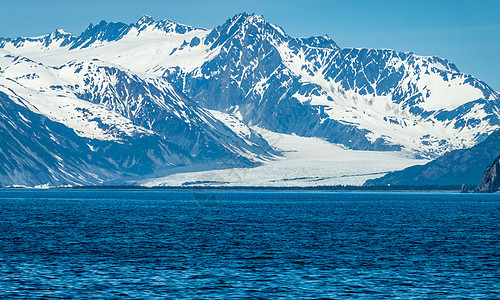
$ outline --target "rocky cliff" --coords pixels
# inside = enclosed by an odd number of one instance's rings
[[[475,192],[484,193],[491,193],[500,191],[500,155],[495,160],[492,165],[487,168],[483,176],[481,183],[476,188]]]

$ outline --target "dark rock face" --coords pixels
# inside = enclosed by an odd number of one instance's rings
[[[500,155],[495,160],[492,165],[487,168],[483,176],[481,183],[476,188],[475,192],[482,193],[492,193],[500,191]]]
[[[60,92],[60,105],[52,104],[52,114],[66,104],[65,97],[74,97],[82,101],[72,105],[77,107],[66,117],[86,122],[87,126],[95,124],[112,139],[81,134],[85,129],[78,130],[29,109],[29,99],[23,98],[10,89],[0,90],[0,178],[0,187],[11,186],[120,184],[172,168],[205,164],[209,163],[222,167],[247,167],[256,165],[276,152],[259,134],[251,130],[241,134],[233,131],[225,124],[175,91],[169,84],[161,79],[145,79],[113,67],[103,66],[96,61],[84,62],[73,61],[60,67],[47,67],[22,57],[4,56],[4,71],[14,66],[26,69],[37,69],[38,73],[31,77],[49,82],[45,89]],[[120,115],[130,121],[130,125],[140,129],[132,131],[121,125],[115,115]],[[73,81],[64,83],[56,79],[58,72],[73,74]],[[84,103],[92,103],[106,108],[104,113]],[[8,77],[8,81],[17,83],[16,79]]]
[[[224,167],[247,167],[254,166],[279,154],[256,132],[245,125],[253,125],[276,132],[319,138],[357,150],[408,150],[422,157],[435,158],[450,150],[472,145],[484,140],[487,134],[500,127],[500,94],[472,76],[461,73],[455,65],[443,59],[387,50],[342,48],[327,36],[292,38],[281,28],[268,22],[261,16],[242,13],[210,31],[164,20],[158,22],[146,15],[134,24],[100,22],[90,26],[78,37],[61,30],[36,38],[0,39],[0,49],[7,51],[0,60],[0,77],[6,84],[0,84],[0,130],[0,184],[95,184],[114,182],[125,177],[146,175],[171,167],[211,163]],[[478,184],[487,165],[500,153],[498,136],[482,146],[465,151],[454,151],[428,164],[393,173],[366,184]],[[62,101],[67,97],[81,101],[72,117],[98,124],[98,128],[118,134],[116,142],[86,138],[58,119],[45,121],[45,117],[22,103],[29,103],[31,95],[21,99],[16,90],[32,84],[32,91],[41,94],[50,91]],[[465,93],[463,101],[452,99],[453,105],[442,105],[441,100],[453,98],[447,87],[473,87],[476,93]],[[142,128],[141,134],[130,135],[119,123],[104,122],[117,114],[131,122],[130,127]],[[45,53],[64,50],[62,62],[56,66],[42,64]],[[162,39],[150,43],[146,52],[139,51],[151,32],[161,33]],[[220,119],[209,109],[232,114],[238,118],[238,123]],[[88,108],[90,103],[108,110],[100,115]],[[138,54],[125,61],[121,56],[127,48]],[[24,58],[32,53],[34,44],[39,45],[40,57]],[[55,103],[53,109],[45,111],[47,117],[62,107]],[[172,43],[172,50],[164,45],[165,40]],[[184,66],[192,60],[193,66]],[[439,81],[443,86],[433,87]]]
[[[403,170],[390,173],[380,178],[366,181],[364,186],[387,185],[460,185],[465,184],[476,185],[480,183],[484,171],[490,162],[494,160],[500,153],[500,130],[493,133],[484,141],[471,148],[452,151],[424,165],[410,167]]]
[[[334,84],[339,90],[355,92],[361,96],[380,97],[390,97],[393,105],[398,105],[402,111],[408,108],[409,118],[390,119],[390,112],[385,122],[411,128],[414,116],[431,123],[455,124],[455,128],[478,128],[481,124],[500,125],[496,112],[499,101],[486,100],[498,98],[498,94],[482,82],[469,75],[462,74],[454,64],[437,57],[420,57],[412,54],[388,50],[340,48],[329,37],[294,38],[289,36],[280,28],[255,15],[241,14],[230,19],[224,24],[212,30],[205,41],[205,45],[221,49],[217,55],[197,69],[186,73],[179,68],[168,68],[163,75],[188,97],[196,101],[201,107],[228,112],[239,112],[245,123],[259,126],[272,131],[311,137],[319,137],[357,150],[400,150],[402,145],[384,134],[374,140],[368,137],[378,125],[360,126],[356,121],[348,122],[337,116],[331,117],[338,108],[332,109],[329,105],[339,101],[330,96],[350,98],[342,92],[334,91],[311,78],[316,76]],[[424,102],[430,91],[419,88],[417,78],[431,73],[447,82],[463,77],[464,82],[482,91],[482,97],[453,109],[425,110],[418,105]],[[472,118],[469,114],[474,107],[484,108],[486,117],[482,119]],[[434,148],[446,149],[449,140],[432,141]],[[419,155],[434,158],[444,153],[424,152]],[[290,66],[290,62],[297,54],[304,60]],[[312,101],[320,96],[325,100],[320,103]],[[384,105],[374,100],[373,107]]]
[[[5,94],[0,92],[0,138],[2,142],[0,146],[0,186],[7,186],[12,184],[30,186],[43,184],[56,185],[74,184],[85,185],[101,184],[115,179],[129,176],[146,174],[152,172],[160,165],[185,165],[191,163],[191,158],[180,151],[179,147],[164,140],[155,135],[150,136],[143,134],[125,138],[122,143],[84,138],[79,136],[72,130],[41,115],[33,113],[28,109],[11,101]],[[19,117],[21,114],[25,119]]]

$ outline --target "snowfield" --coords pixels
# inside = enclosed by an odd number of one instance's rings
[[[269,144],[283,151],[284,156],[254,168],[233,168],[220,170],[180,173],[159,178],[149,179],[138,183],[146,187],[162,186],[276,186],[300,187],[309,186],[354,185],[362,185],[366,180],[380,177],[391,171],[399,170],[414,165],[427,163],[429,160],[411,158],[409,153],[389,151],[362,151],[350,150],[317,138],[309,138],[292,135],[276,133],[255,127],[253,129],[258,132],[267,140]]]
[[[392,171],[427,162],[452,150],[472,147],[500,128],[500,94],[472,75],[462,73],[453,63],[441,58],[385,49],[341,48],[327,36],[298,38],[287,35],[284,30],[258,15],[241,13],[212,29],[198,28],[166,20],[156,21],[147,15],[132,24],[102,21],[89,27],[77,37],[61,29],[43,36],[28,38],[0,38],[0,124],[0,138],[17,146],[0,145],[0,186],[54,184],[140,184],[146,186],[309,186],[358,185]],[[21,174],[24,181],[14,180],[11,174]],[[72,170],[65,168],[71,161],[75,162]],[[20,144],[24,152],[17,153]],[[36,157],[32,164],[24,163]]]

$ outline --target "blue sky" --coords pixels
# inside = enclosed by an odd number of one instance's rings
[[[461,71],[472,74],[483,80],[496,90],[500,92],[500,0],[477,0],[473,1],[455,0],[415,0],[411,1],[399,0],[372,1],[366,0],[311,0],[307,1],[291,0],[254,0],[250,1],[226,0],[179,0],[175,1],[131,0],[110,1],[100,0],[72,1],[64,0],[19,0],[2,3],[0,13],[0,37],[34,36],[44,34],[60,27],[78,36],[90,23],[96,23],[103,19],[110,21],[135,22],[144,14],[152,15],[156,20],[167,18],[180,23],[209,28],[219,25],[236,13],[245,12],[261,14],[269,21],[281,26],[290,36],[307,36],[328,34],[332,38],[342,47],[390,48],[400,51],[411,51],[420,55],[436,55],[447,59],[456,64]]]

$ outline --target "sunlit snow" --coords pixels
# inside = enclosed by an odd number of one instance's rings
[[[176,186],[181,185],[204,186],[208,185],[215,186],[314,186],[337,185],[362,185],[366,180],[383,176],[390,171],[399,170],[416,164],[425,164],[428,160],[411,158],[408,153],[396,152],[355,151],[344,148],[317,138],[308,138],[291,135],[274,133],[260,128],[253,128],[258,132],[273,146],[284,151],[284,157],[266,163],[256,168],[235,168],[220,170],[176,174],[160,178],[150,179],[140,183],[145,186]]]

